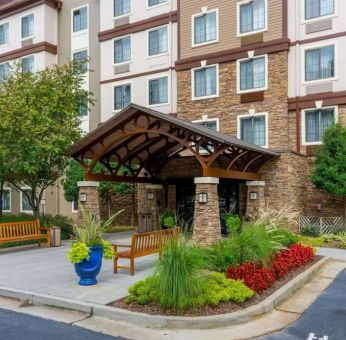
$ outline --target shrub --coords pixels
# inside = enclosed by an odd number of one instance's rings
[[[157,276],[151,276],[143,280],[138,282],[129,287],[128,291],[130,295],[128,296],[126,300],[128,303],[137,302],[142,305],[144,305],[154,301],[158,302],[157,285]]]
[[[75,264],[78,263],[82,262],[84,260],[89,260],[90,256],[90,251],[86,244],[81,242],[76,242],[74,243],[73,243],[68,253],[67,257],[70,261],[71,262]]]
[[[231,235],[231,236],[239,234],[241,231],[241,221],[239,216],[237,215],[226,213],[223,217],[225,221],[226,227],[229,235]]]
[[[22,213],[16,215],[12,214],[5,214],[1,217],[0,218],[0,223],[12,222],[29,221],[35,220],[35,218],[33,215]]]
[[[314,237],[318,237],[320,236],[320,232],[318,228],[316,226],[312,225],[308,225],[300,229],[300,234],[304,236]]]
[[[284,229],[275,229],[277,230],[273,230],[271,235],[274,237],[275,241],[276,241],[281,244],[285,247],[288,247],[298,242],[300,240],[299,239],[298,235],[288,230]]]
[[[72,235],[73,225],[73,220],[70,218],[66,216],[60,215],[55,215],[45,214],[40,217],[40,222],[42,226],[46,227],[50,227],[57,226],[61,228],[61,237],[63,240],[68,239],[70,239]]]

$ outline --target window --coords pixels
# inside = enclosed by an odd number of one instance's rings
[[[212,130],[218,131],[218,123],[217,119],[209,119],[211,120],[195,121],[196,124],[203,126]]]
[[[11,190],[8,188],[4,188],[2,195],[2,207],[3,211],[10,212],[11,210]]]
[[[81,62],[82,64],[83,73],[87,72],[88,68],[88,51],[86,50],[82,50],[84,51],[81,51],[73,53],[73,59]]]
[[[30,56],[28,57],[23,57],[22,60],[22,71],[25,73],[34,73],[35,69],[34,68],[34,56]]]
[[[239,27],[238,29],[240,34],[247,34],[251,32],[264,31],[266,28],[266,14],[267,8],[266,10],[267,3],[266,5],[266,0],[254,0],[252,1],[248,1],[242,4],[240,3],[238,8],[239,14]]]
[[[32,191],[32,190],[28,188],[29,189],[22,189],[21,192],[21,211],[27,212],[31,212],[32,210],[32,208],[29,202],[29,200],[28,195],[30,198]]]
[[[335,123],[335,108],[324,108],[322,109],[307,110],[304,112],[305,120],[305,143],[318,143],[322,141],[325,130],[331,126]]]
[[[193,26],[193,39],[194,45],[209,43],[217,40],[218,38],[217,15],[217,11],[214,11],[200,15],[195,16],[193,20],[194,21]]]
[[[260,116],[246,117],[240,118],[240,139],[253,144],[260,146],[267,146],[266,139],[266,118],[265,114]]]
[[[131,102],[131,84],[125,84],[123,85],[115,86],[114,89],[114,111],[117,111],[123,109],[128,106]]]
[[[22,39],[32,37],[34,34],[34,14],[32,14],[22,17],[21,22],[21,31]]]
[[[73,11],[73,32],[77,32],[85,30],[88,28],[88,8],[86,7],[84,7]]]
[[[78,200],[74,200],[73,202],[72,200],[72,213],[78,213]]]
[[[305,81],[311,81],[315,80],[333,78],[335,75],[334,49],[334,45],[332,45],[305,51]]]
[[[192,70],[193,74],[193,98],[197,98],[214,97],[218,95],[218,67],[215,65],[210,67],[200,68]]]
[[[114,40],[114,64],[116,64],[130,61],[131,59],[131,37],[129,36],[116,40]]]
[[[131,11],[131,0],[114,0],[114,17],[117,17],[125,15],[130,13]]]
[[[159,78],[149,80],[149,105],[154,105],[167,104],[168,102],[168,78],[167,76]]]
[[[165,53],[168,52],[168,29],[167,27],[163,27],[161,28],[160,28],[149,31],[149,56],[152,56]]]
[[[256,90],[265,90],[267,81],[266,82],[267,75],[266,77],[267,72],[266,68],[266,57],[257,57],[259,58],[247,59],[242,61],[238,61],[238,70],[240,78],[238,78],[238,92],[247,91],[245,92]]]
[[[205,119],[201,120],[193,121],[193,123],[200,125],[215,131],[219,131],[219,119]],[[208,143],[202,145],[199,149],[199,153],[202,154],[207,154],[214,151],[214,148],[212,144],[208,142]],[[196,145],[194,142],[191,146],[196,147]]]
[[[334,14],[334,0],[305,0],[305,20],[308,20],[317,18]]]
[[[6,81],[9,75],[9,63],[2,63],[4,64],[0,64],[0,82],[2,82]]]
[[[1,25],[0,26],[0,45],[3,45],[9,43],[9,23],[5,23]]]
[[[88,116],[89,110],[89,104],[88,97],[84,97],[79,107],[79,113],[81,117],[84,117]]]
[[[159,5],[167,2],[167,0],[148,0],[148,7],[151,7]]]

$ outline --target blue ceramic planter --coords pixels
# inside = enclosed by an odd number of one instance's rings
[[[79,284],[83,286],[88,286],[97,284],[96,276],[98,275],[101,269],[102,264],[103,250],[103,246],[98,246],[96,247],[89,247],[90,251],[90,256],[89,260],[83,260],[82,262],[75,264],[75,270],[77,274],[80,278]]]

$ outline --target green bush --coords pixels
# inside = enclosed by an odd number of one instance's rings
[[[35,220],[35,217],[33,215],[22,213],[16,215],[12,214],[5,214],[1,217],[0,218],[0,223],[13,222],[26,221],[30,221]]]
[[[300,230],[300,234],[304,236],[315,237],[319,237],[320,235],[319,229],[316,226],[312,225],[307,225]]]
[[[298,235],[288,230],[284,229],[276,229],[278,230],[273,230],[271,234],[274,240],[281,244],[285,247],[287,247],[287,248],[293,244],[298,242],[300,240],[299,239]]]
[[[158,302],[157,285],[157,276],[151,276],[143,280],[138,282],[129,287],[128,291],[130,295],[128,296],[126,300],[128,303],[137,302],[142,305],[149,304],[147,303],[154,302]]]
[[[56,226],[61,228],[61,237],[63,240],[70,239],[72,235],[73,227],[73,223],[74,223],[72,219],[66,216],[62,215],[57,215],[45,214],[40,217],[40,222],[42,226],[47,227],[51,227]]]
[[[226,225],[227,230],[230,236],[231,235],[236,235],[240,233],[241,231],[241,221],[239,216],[237,215],[230,214],[226,214],[225,213],[224,218]]]
[[[163,218],[163,224],[165,227],[172,228],[175,226],[175,218],[172,216],[168,216]]]

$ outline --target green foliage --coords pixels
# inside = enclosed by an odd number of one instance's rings
[[[102,240],[103,251],[103,255],[104,259],[109,260],[113,259],[114,255],[114,249],[109,241]]]
[[[159,219],[160,217],[160,222],[161,226],[165,226],[171,228],[175,226],[176,224],[176,220],[174,212],[168,209],[165,210],[165,211],[160,214]]]
[[[311,179],[315,186],[329,193],[341,196],[346,196],[346,127],[344,127],[339,123],[327,129],[325,132],[323,140],[323,144],[316,154],[316,158],[313,169]]]
[[[284,246],[288,248],[291,245],[298,242],[299,239],[297,234],[285,229],[276,229],[278,230],[273,230],[271,234],[275,240],[276,241]]]
[[[90,250],[86,244],[82,242],[74,242],[71,247],[68,253],[67,257],[70,261],[71,262],[75,264],[78,263],[82,262],[84,260],[89,260],[90,256]]]
[[[20,214],[13,215],[15,214],[5,214],[1,217],[0,218],[0,223],[11,222],[30,221],[37,219],[32,215],[30,214],[20,213]]]
[[[239,216],[238,215],[230,214],[225,214],[224,217],[228,233],[230,234],[228,235],[236,235],[240,233],[241,231],[241,226],[242,224]]]
[[[300,233],[301,235],[305,236],[316,237],[320,236],[320,232],[318,228],[319,227],[317,227],[313,225],[308,225],[301,228]]]
[[[50,227],[57,226],[61,228],[61,237],[63,240],[70,239],[72,234],[73,228],[73,220],[70,218],[66,216],[62,215],[55,215],[45,214],[40,217],[40,222],[42,226],[46,227]]]
[[[157,276],[150,276],[143,280],[138,282],[129,287],[128,291],[130,295],[128,296],[126,300],[128,303],[137,302],[142,305],[149,304],[147,303],[154,302],[158,302],[157,283]]]

